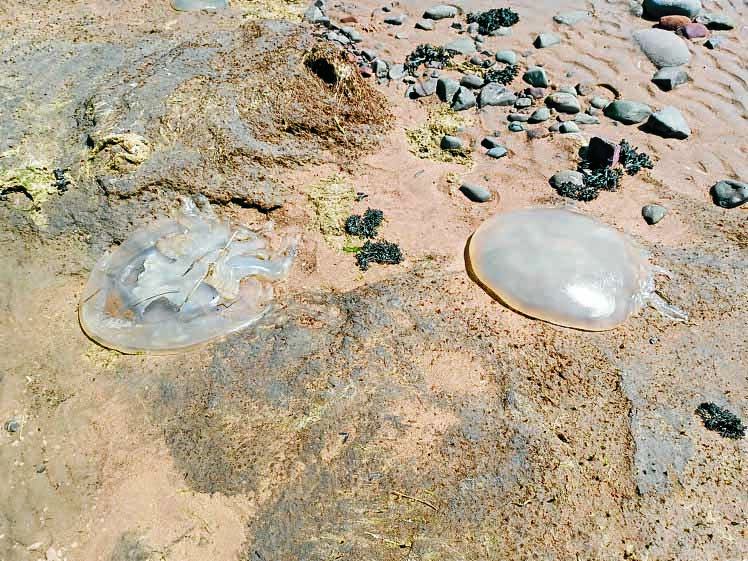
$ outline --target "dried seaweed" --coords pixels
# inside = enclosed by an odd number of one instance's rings
[[[584,183],[586,187],[602,190],[611,191],[615,191],[618,189],[623,172],[620,168],[602,167],[598,167],[592,166],[590,162],[586,160],[582,160],[578,166],[578,171],[582,173],[584,177]]]
[[[402,262],[403,258],[402,252],[400,248],[397,244],[382,240],[374,242],[368,240],[356,255],[357,264],[362,271],[366,271],[369,267],[370,263],[387,264],[398,264]]]
[[[725,438],[738,439],[745,437],[745,427],[740,419],[728,410],[722,408],[711,402],[706,402],[699,405],[695,412],[702,418],[705,427],[709,430],[716,432]]]
[[[479,32],[484,35],[487,35],[499,28],[504,27],[510,27],[518,23],[519,19],[518,14],[509,8],[502,8],[498,9],[494,9],[483,12],[470,13],[467,17],[467,23],[478,23],[479,27]]]
[[[630,145],[625,139],[620,141],[620,152],[619,161],[624,167],[628,175],[632,176],[638,173],[642,168],[653,169],[653,163],[649,155],[645,153],[639,153],[637,149]]]
[[[383,211],[376,209],[369,209],[362,215],[352,215],[347,218],[345,225],[345,231],[349,234],[364,238],[372,239],[377,236],[377,231],[383,220]]]
[[[405,71],[414,76],[418,69],[421,65],[443,67],[451,60],[452,56],[447,50],[442,47],[429,44],[419,44],[407,57],[404,64]]]
[[[599,189],[595,187],[586,185],[581,185],[571,182],[563,182],[556,189],[559,195],[576,200],[588,202],[597,198],[599,194]]]
[[[484,80],[487,82],[496,82],[506,86],[510,84],[518,75],[520,70],[519,66],[515,64],[516,65],[506,65],[502,70],[490,70],[485,73]]]

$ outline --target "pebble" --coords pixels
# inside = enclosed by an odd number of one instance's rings
[[[624,100],[615,100],[605,106],[604,114],[610,118],[625,124],[636,124],[645,121],[652,113],[651,107],[643,103]]]
[[[467,74],[462,77],[460,81],[460,85],[472,89],[477,89],[481,88],[484,84],[484,80],[480,76],[473,74]]]
[[[455,95],[460,88],[460,84],[455,80],[448,78],[440,78],[437,83],[437,87],[436,92],[440,100],[451,104]]]
[[[601,97],[593,97],[590,102],[591,106],[597,109],[604,109],[605,106],[610,102],[607,98]]]
[[[586,125],[593,125],[600,124],[600,119],[595,116],[583,113],[578,113],[574,120],[577,124]]]
[[[403,64],[394,64],[389,67],[388,77],[393,80],[399,80],[406,76],[406,72]]]
[[[466,184],[468,183],[462,185],[459,189],[467,199],[473,202],[482,203],[490,201],[492,197],[490,191],[481,186],[473,184]]]
[[[529,121],[530,117],[529,115],[520,113],[512,113],[508,115],[507,119],[511,122],[525,122]]]
[[[470,63],[475,65],[478,66],[483,66],[484,64],[484,59],[479,55],[473,55],[470,60]]]
[[[413,26],[417,29],[423,30],[430,31],[434,29],[434,24],[432,20],[420,20]]]
[[[545,88],[539,87],[530,87],[532,88],[527,88],[522,92],[534,99],[540,99],[546,97],[546,92]]]
[[[561,123],[559,128],[559,132],[566,134],[567,133],[576,133],[580,132],[579,127],[576,122],[572,121],[567,121],[562,123]]]
[[[695,22],[703,24],[710,30],[731,30],[735,28],[735,23],[727,14],[703,13],[696,17]]]
[[[375,76],[379,78],[383,78],[387,77],[389,69],[387,63],[377,58],[372,64],[372,70]]]
[[[572,114],[580,112],[581,108],[579,101],[574,95],[562,92],[552,93],[546,100],[546,103],[553,108],[560,112]]]
[[[613,167],[618,163],[620,155],[620,145],[610,140],[597,136],[591,138],[588,145],[586,158],[594,165],[608,167]]]
[[[548,129],[549,132],[556,133],[554,132],[559,132],[561,124],[562,123],[555,122],[557,123],[553,123]]]
[[[352,42],[357,43],[363,41],[363,37],[361,33],[357,30],[353,28],[346,26],[342,26],[340,29],[341,33],[348,37]]]
[[[649,29],[640,30],[634,33],[634,39],[644,53],[654,65],[659,68],[676,66],[680,66],[688,63],[691,57],[687,44],[678,36],[666,30],[653,28]]]
[[[377,58],[377,56],[376,52],[370,49],[361,49],[360,53],[366,60],[371,61]]]
[[[659,25],[660,28],[670,31],[675,31],[684,26],[691,23],[691,19],[689,17],[682,15],[670,15],[660,18]]]
[[[317,6],[311,5],[305,12],[303,18],[305,22],[312,23],[323,23],[329,21],[329,19]]]
[[[553,18],[554,22],[564,25],[573,26],[580,22],[591,18],[592,16],[591,12],[580,10],[576,10],[578,11],[573,11],[556,14]]]
[[[515,132],[521,132],[526,130],[526,127],[524,123],[518,122],[511,122],[508,127],[510,131]]]
[[[517,56],[515,52],[511,50],[502,50],[496,52],[495,56],[496,62],[501,62],[512,65],[517,63]]]
[[[501,146],[501,142],[499,138],[494,136],[488,136],[483,138],[480,145],[486,148],[489,149],[495,148]]]
[[[480,26],[477,22],[473,22],[473,23],[468,24],[466,28],[466,32],[469,34],[474,35],[478,34]]]
[[[668,106],[650,116],[647,125],[648,129],[663,137],[669,138],[684,139],[691,135],[691,131],[685,119],[676,107]]]
[[[647,224],[652,225],[656,224],[662,220],[667,213],[667,209],[660,205],[654,204],[645,205],[642,209],[642,215]]]
[[[576,96],[577,95],[577,91],[575,87],[568,85],[564,85],[559,87],[558,91],[563,93],[567,93],[571,95]]]
[[[345,16],[340,19],[341,24],[342,23],[358,23],[358,19],[354,16],[350,15],[349,16]]]
[[[430,78],[425,80],[419,80],[413,87],[413,91],[416,97],[428,97],[435,94],[438,80],[434,78]]]
[[[499,145],[488,150],[486,154],[491,158],[498,159],[507,155],[508,151],[505,146]]]
[[[557,34],[545,32],[538,35],[532,44],[538,49],[547,48],[557,45],[561,43],[561,38]]]
[[[707,37],[711,34],[705,25],[698,23],[690,23],[678,29],[678,34],[690,40],[695,39]]]
[[[541,107],[532,113],[530,117],[529,121],[533,123],[537,123],[546,121],[550,118],[551,114],[550,109],[546,107]]]
[[[724,37],[719,36],[717,37],[712,37],[706,40],[704,44],[705,47],[711,50],[713,50],[717,48],[724,43],[725,39]]]
[[[562,170],[552,176],[549,181],[550,185],[555,189],[557,189],[564,183],[572,183],[580,187],[584,186],[584,177],[582,173],[574,170]]]
[[[490,33],[490,36],[495,37],[506,36],[511,34],[511,28],[509,27],[499,27]]]
[[[18,432],[20,429],[20,422],[15,419],[10,419],[4,424],[4,428],[7,432],[14,433]]]
[[[389,16],[384,19],[384,23],[391,25],[399,26],[403,24],[407,18],[406,14],[400,14],[396,16]]]
[[[409,75],[405,75],[402,80],[403,80],[404,83],[409,84],[415,84],[417,80],[414,76]]]
[[[533,100],[528,97],[518,97],[514,104],[515,108],[522,109],[527,108],[532,106],[532,101]]]
[[[367,78],[373,76],[373,70],[368,66],[363,66],[359,67],[359,72],[362,77]],[[408,92],[406,92],[407,96]]]
[[[531,140],[540,139],[549,136],[549,131],[543,128],[537,127],[531,129],[527,131],[527,137]]]
[[[601,110],[595,107],[590,106],[586,109],[586,113],[591,116],[597,116],[601,114]]]
[[[527,70],[523,75],[523,80],[527,83],[534,87],[547,88],[549,84],[548,81],[547,76],[544,69],[536,66]]]
[[[513,105],[516,100],[516,96],[505,87],[495,82],[491,82],[482,88],[478,97],[478,106],[482,108],[486,106],[506,106]]]
[[[748,202],[748,184],[728,179],[717,182],[710,190],[714,203],[721,207],[730,209],[735,208],[747,202]]]
[[[644,0],[643,5],[644,13],[653,18],[658,19],[667,15],[684,15],[690,18],[694,18],[698,15],[702,8],[700,0]]]
[[[458,137],[449,135],[442,136],[440,143],[440,148],[443,150],[457,150],[462,148],[463,144],[462,140]]]
[[[455,6],[447,5],[437,5],[430,8],[425,11],[422,17],[425,19],[438,20],[450,18],[453,18],[457,15],[458,11]]]
[[[461,85],[456,93],[455,93],[452,104],[452,109],[456,111],[461,111],[469,109],[476,105],[476,97],[472,91],[462,86]]]
[[[593,82],[586,81],[588,82],[582,82],[578,83],[575,87],[576,93],[581,96],[588,96],[595,92],[597,85]]]
[[[462,26],[463,27],[461,22],[455,21],[450,24],[450,27],[454,29],[459,31],[462,30]]]
[[[666,67],[661,69],[653,75],[652,80],[662,91],[670,91],[679,86],[688,82],[688,74],[681,67]]]
[[[332,31],[328,33],[327,32],[326,36],[329,41],[337,42],[343,45],[349,44],[351,41],[349,38],[342,34]]]
[[[465,55],[472,54],[476,52],[476,48],[475,43],[471,38],[467,37],[463,37],[450,42],[445,45],[444,44],[444,48],[449,51],[459,54]]]

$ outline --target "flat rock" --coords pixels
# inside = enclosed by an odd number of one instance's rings
[[[576,114],[582,110],[578,99],[572,94],[564,92],[559,92],[552,94],[546,99],[546,103],[551,107],[562,113]]]
[[[682,36],[689,40],[707,37],[711,34],[705,25],[698,23],[690,23],[678,29],[677,33]]]
[[[423,30],[430,31],[434,29],[434,24],[432,20],[431,20],[425,19],[427,20],[419,20],[419,21],[415,23],[414,27],[417,29]]]
[[[452,109],[456,111],[463,111],[476,106],[476,97],[472,91],[467,88],[460,86],[460,87],[454,96],[452,104]]]
[[[604,107],[604,114],[610,118],[625,124],[636,124],[647,120],[652,113],[651,109],[647,104],[625,100],[615,100]]]
[[[575,117],[574,121],[578,124],[585,125],[593,125],[600,124],[600,120],[598,117],[584,113],[578,113]]]
[[[698,23],[704,24],[709,30],[731,30],[735,28],[735,23],[727,14],[707,13],[702,13],[694,19]]]
[[[422,17],[425,19],[438,20],[450,18],[454,18],[458,12],[457,8],[455,6],[447,5],[437,5],[427,9],[424,13]]]
[[[523,80],[527,83],[534,87],[547,88],[549,84],[548,79],[546,73],[544,69],[536,66],[529,69],[523,74]]]
[[[590,105],[595,108],[598,109],[604,109],[604,108],[610,101],[609,99],[602,97],[595,97],[590,100]]]
[[[363,41],[363,35],[357,30],[351,27],[345,26],[340,27],[340,32],[347,37],[353,42],[356,43]]]
[[[303,18],[305,22],[312,23],[323,23],[329,21],[329,19],[319,7],[312,5],[305,11]]]
[[[658,135],[668,138],[684,139],[691,135],[691,131],[687,123],[679,110],[672,106],[668,106],[650,116],[647,122],[647,128]]]
[[[634,39],[644,53],[654,65],[660,68],[667,67],[680,66],[686,64],[690,61],[691,57],[687,44],[678,36],[670,32],[663,29],[652,29],[637,30],[633,35]]]
[[[428,97],[436,93],[437,84],[438,80],[435,78],[430,78],[425,80],[420,80],[412,86],[413,97],[419,98],[424,97]]]
[[[460,85],[472,89],[477,89],[481,88],[484,84],[484,80],[480,76],[473,74],[467,74],[462,77],[460,81]]]
[[[488,106],[504,106],[513,105],[516,100],[516,96],[505,87],[495,82],[491,82],[483,87],[480,91],[478,98],[478,106],[482,108]]]
[[[669,15],[661,17],[659,23],[659,28],[664,29],[670,31],[675,31],[682,27],[691,23],[691,19],[689,17],[682,15]]]
[[[517,56],[515,52],[511,50],[502,50],[496,52],[495,56],[496,62],[501,62],[512,65],[516,63],[517,59]]]
[[[488,150],[486,154],[491,158],[498,159],[507,155],[508,151],[505,146],[499,145]]]
[[[654,204],[645,205],[642,209],[642,216],[648,225],[652,225],[656,224],[663,219],[667,212],[666,208],[660,205]]]
[[[521,122],[511,122],[509,125],[508,129],[512,132],[521,132],[527,130],[527,128],[525,124]]]
[[[553,17],[554,22],[564,25],[573,26],[585,20],[591,19],[592,15],[589,11],[579,10],[560,13]]]
[[[659,70],[653,75],[652,80],[662,91],[670,91],[681,85],[687,83],[689,78],[688,75],[684,69],[679,67],[666,67]]]
[[[450,78],[439,78],[437,83],[436,92],[441,101],[451,104],[455,95],[461,86],[457,81]]]
[[[463,37],[450,42],[445,45],[444,44],[444,48],[449,51],[454,53],[466,55],[476,53],[476,48],[475,43],[472,38],[467,37]]]
[[[693,19],[700,13],[702,6],[700,0],[644,0],[643,4],[644,14],[652,18],[658,19],[664,16],[671,15],[683,15]]]
[[[567,121],[560,124],[559,131],[560,132],[565,134],[570,133],[576,133],[580,132],[578,124],[574,121]]]
[[[728,209],[737,207],[748,202],[748,184],[732,180],[721,180],[714,185],[710,190],[714,203],[719,206]]]
[[[459,189],[462,194],[472,202],[484,203],[490,201],[492,197],[491,193],[485,188],[479,185],[464,183]]]
[[[561,37],[555,33],[545,32],[539,34],[535,39],[533,43],[534,46],[539,49],[552,47],[561,43]]]
[[[519,109],[523,109],[531,107],[533,102],[531,98],[523,96],[522,97],[518,97],[516,101],[515,102],[514,106]]]
[[[508,121],[513,122],[525,122],[529,121],[530,117],[529,115],[520,113],[512,113],[507,116]]]
[[[389,16],[384,19],[384,23],[391,25],[399,26],[403,24],[407,18],[406,14],[400,14],[395,16]]]
[[[582,187],[584,184],[584,177],[582,173],[574,170],[562,170],[552,176],[549,181],[550,185],[555,189],[558,189],[563,183],[571,183],[577,186]]]
[[[546,107],[539,108],[530,115],[529,122],[533,123],[537,123],[546,121],[550,118],[551,114],[550,109]]]

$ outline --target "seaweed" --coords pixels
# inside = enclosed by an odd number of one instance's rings
[[[582,160],[578,166],[578,171],[582,173],[584,177],[584,183],[586,187],[602,190],[611,191],[615,191],[618,189],[623,172],[620,168],[602,167],[598,167],[592,166],[588,160]]]
[[[357,264],[362,271],[366,271],[369,267],[370,263],[387,264],[398,264],[402,262],[403,258],[402,252],[400,248],[397,244],[382,240],[373,242],[368,240],[356,255],[356,260]]]
[[[367,209],[363,215],[352,215],[347,218],[345,225],[345,230],[348,234],[371,239],[376,237],[377,231],[383,220],[383,211],[376,209]]]
[[[468,23],[478,23],[479,27],[479,32],[484,35],[487,35],[501,27],[510,27],[518,23],[519,19],[518,14],[509,8],[502,8],[498,9],[492,9],[485,12],[468,13],[467,20]]]
[[[416,72],[421,65],[431,66],[436,64],[440,67],[445,65],[451,60],[452,56],[447,50],[442,47],[429,44],[419,44],[407,57],[404,64],[405,71],[414,76]]]
[[[585,185],[581,185],[571,182],[563,182],[556,189],[559,195],[568,198],[585,202],[588,202],[597,198],[599,194],[599,189],[592,186]]]
[[[630,145],[625,139],[620,141],[620,152],[619,161],[624,167],[628,175],[632,176],[637,174],[642,168],[653,169],[653,163],[649,155],[645,153],[639,153],[637,149]]]
[[[700,403],[695,412],[702,418],[705,428],[715,432],[726,438],[735,439],[742,439],[745,435],[745,427],[740,419],[728,410],[722,408],[711,402]]]
[[[514,64],[515,65],[506,65],[502,70],[490,70],[485,73],[484,80],[487,82],[496,82],[506,86],[508,85],[518,76],[520,69],[518,65]]]

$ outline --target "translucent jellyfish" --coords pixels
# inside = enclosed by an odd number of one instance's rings
[[[285,278],[290,271],[297,239],[291,236],[276,247],[271,242],[271,227],[261,234],[243,226],[220,221],[214,214],[207,200],[203,200],[199,209],[191,199],[183,199],[181,207],[172,218],[163,218],[137,232],[121,245],[102,257],[93,269],[79,305],[79,321],[85,333],[101,345],[124,352],[146,352],[167,353],[194,346],[249,326],[261,318],[268,310],[273,296],[273,282]]]
[[[213,10],[228,7],[228,0],[171,0],[171,5],[174,10],[181,11]]]
[[[686,320],[686,315],[655,294],[655,274],[669,275],[668,271],[649,265],[647,254],[635,246],[632,241],[612,228],[582,214],[564,208],[531,208],[523,210],[496,214],[484,222],[469,240],[466,252],[466,263],[470,276],[493,297],[523,314],[559,325],[594,331],[608,330],[618,326],[645,304],[650,304],[671,319]]]

